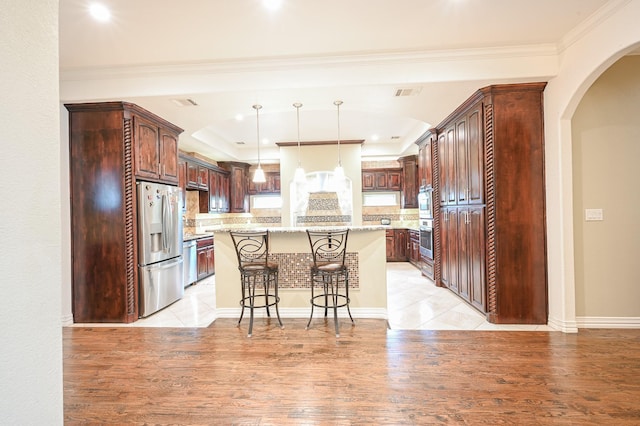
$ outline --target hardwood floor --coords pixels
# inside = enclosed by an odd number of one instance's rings
[[[179,328],[69,327],[64,329],[64,424],[241,424],[245,425],[322,424],[510,424],[526,425],[545,424],[613,425],[640,424],[640,330],[584,330],[577,334],[530,331],[419,331],[387,330],[385,321],[357,319],[354,328],[346,321],[341,321],[341,338],[335,339],[332,320],[314,319],[309,330],[305,330],[306,319],[287,319],[281,331],[275,321],[257,317],[252,338],[246,338],[246,320],[239,329],[233,319],[218,319],[208,328]]]

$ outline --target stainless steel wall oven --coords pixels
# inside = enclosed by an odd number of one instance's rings
[[[420,239],[420,255],[429,259],[433,259],[433,219],[420,219],[420,225],[419,229]]]
[[[418,196],[419,218],[422,219],[433,219],[433,189],[430,187],[424,187],[424,186],[420,188]]]

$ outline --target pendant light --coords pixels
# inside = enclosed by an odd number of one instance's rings
[[[301,164],[300,143],[300,129],[299,110],[303,105],[300,103],[295,103],[292,105],[296,108],[297,120],[297,145],[298,165],[295,171],[294,180],[296,182],[305,182],[306,178],[305,172]]]
[[[343,102],[341,100],[337,100],[333,102],[337,109],[337,135],[338,157],[338,164],[334,171],[334,176],[340,179],[344,179],[344,170],[341,163],[340,140],[340,106]]]
[[[257,168],[254,173],[252,181],[255,183],[262,183],[266,182],[265,174],[261,167],[260,156],[260,136],[259,115],[259,111],[262,107],[261,105],[257,104],[252,106],[256,111],[257,138],[258,152],[257,150],[258,156],[258,164]]]

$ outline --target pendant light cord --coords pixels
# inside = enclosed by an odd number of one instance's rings
[[[256,116],[257,136],[257,145],[258,163],[258,167],[259,169],[261,165],[260,154],[260,136],[259,115],[259,111],[262,107],[261,105],[257,104],[252,106],[256,111]]]
[[[301,147],[300,140],[300,125],[299,114],[299,110],[302,105],[301,103],[295,103],[292,105],[296,108],[297,120],[297,145],[298,151],[297,149],[298,159],[298,167],[301,167],[301,162],[300,145]]]
[[[341,162],[340,141],[340,106],[343,102],[340,100],[338,100],[333,103],[337,106],[337,118],[338,124],[337,128],[338,132],[337,136],[338,154],[338,166],[341,167]]]

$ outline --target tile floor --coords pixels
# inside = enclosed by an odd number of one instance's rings
[[[387,263],[388,311],[388,322],[391,329],[438,330],[536,330],[553,331],[550,327],[537,325],[496,325],[487,322],[483,316],[449,291],[435,286],[432,281],[422,276],[416,268],[407,262]],[[184,297],[170,306],[148,317],[122,326],[149,327],[205,327],[215,320],[215,275],[185,289]],[[92,326],[115,326],[112,324],[92,324]],[[74,324],[74,326],[85,326],[88,324]]]

